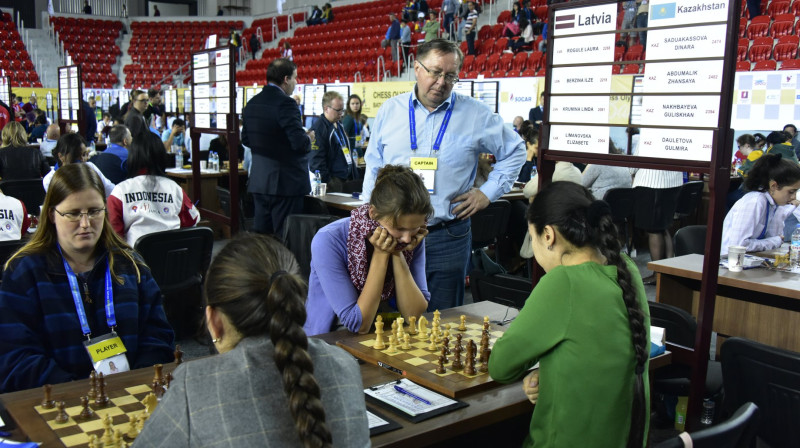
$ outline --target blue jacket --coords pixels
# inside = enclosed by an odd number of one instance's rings
[[[329,182],[332,176],[342,179],[353,179],[352,166],[348,164],[342,149],[342,143],[346,145],[349,141],[342,130],[341,125],[337,133],[332,123],[327,120],[322,114],[315,122],[311,128],[315,133],[315,141],[312,143],[309,161],[309,171],[313,172],[319,169],[323,183]]]
[[[399,20],[395,19],[387,30],[385,38],[388,40],[400,40],[400,25]]]
[[[61,257],[56,249],[43,254],[29,255],[16,260],[4,271],[0,294],[0,392],[8,392],[87,378],[93,366],[83,343],[84,339]],[[141,280],[138,284],[135,271],[128,260],[121,255],[115,256],[114,271],[123,281],[122,285],[113,280],[113,298],[118,332],[127,350],[127,358],[132,369],[170,362],[174,359],[173,350],[174,335],[163,310],[161,293],[149,269],[140,263]],[[79,282],[85,282],[91,303],[84,302],[88,322],[93,337],[109,333],[104,307],[104,292],[107,257],[102,255],[87,276],[79,276]]]

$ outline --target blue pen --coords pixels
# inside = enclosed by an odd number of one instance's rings
[[[11,433],[6,431],[0,431],[0,437],[10,437],[11,435]]]
[[[412,393],[397,385],[395,385],[394,388],[397,391],[401,393],[409,396],[428,405],[431,405],[431,402],[420,397]]]

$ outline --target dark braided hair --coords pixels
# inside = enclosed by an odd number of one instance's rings
[[[306,448],[332,447],[331,431],[325,421],[325,412],[320,399],[320,388],[313,374],[313,363],[308,352],[308,339],[302,327],[306,320],[305,299],[307,295],[307,286],[298,276],[299,266],[291,252],[271,237],[253,234],[245,234],[234,239],[223,248],[211,264],[206,284],[207,304],[223,312],[243,337],[269,334],[274,346],[274,360],[282,378],[297,433]]]
[[[547,225],[555,227],[566,240],[577,248],[594,247],[606,258],[608,265],[616,266],[618,274],[617,282],[622,291],[622,297],[627,311],[635,357],[635,378],[630,427],[627,446],[631,448],[642,448],[645,436],[644,429],[646,418],[645,387],[643,378],[644,368],[649,356],[649,342],[647,338],[644,313],[637,299],[630,272],[624,258],[620,255],[621,248],[608,204],[603,201],[596,200],[584,186],[570,182],[553,182],[537,194],[528,210],[527,219],[539,236]]]

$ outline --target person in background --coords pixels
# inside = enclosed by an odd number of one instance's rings
[[[13,117],[14,117],[13,109],[11,107],[1,100],[0,101],[0,132],[4,128],[7,123],[14,121]]]
[[[468,55],[476,55],[475,40],[477,33],[478,12],[473,1],[469,1],[468,4],[468,12],[466,17],[464,31],[467,43],[468,51]]]
[[[430,299],[425,272],[425,246],[421,243],[428,233],[426,222],[433,212],[428,192],[421,179],[408,168],[397,165],[387,165],[379,170],[370,202],[352,211],[351,216],[323,227],[313,238],[311,246],[312,257],[308,299],[306,305],[309,316],[304,328],[309,336],[334,331],[339,323],[353,333],[368,333],[377,314],[399,311],[403,317],[418,316],[425,311]]]
[[[637,8],[637,14],[635,24],[635,28],[645,28],[648,26],[649,10],[649,0],[636,0]],[[646,41],[647,34],[646,30],[638,31],[639,44],[643,46],[646,50],[647,46]]]
[[[566,181],[581,184],[581,171],[570,162],[560,161],[556,161],[555,168],[552,177],[552,182],[561,181]],[[535,164],[536,157],[538,156],[538,143],[539,135],[534,126],[528,122],[521,127],[520,135],[526,142],[527,155],[526,160]],[[538,192],[539,183],[538,172],[532,175],[523,188],[524,197],[531,202]],[[525,170],[523,165],[523,171]]]
[[[159,126],[163,124],[163,120],[165,112],[163,101],[162,93],[160,89],[152,88],[147,90],[147,107],[142,113],[146,123],[156,130],[157,135],[161,135]]]
[[[748,252],[770,250],[781,246],[784,239],[784,221],[791,215],[800,219],[800,211],[796,208],[800,203],[796,198],[797,191],[800,187],[800,165],[793,161],[784,158],[779,154],[766,154],[757,160],[744,181],[747,193],[732,206],[723,223],[721,254],[727,254],[729,247],[734,245],[745,246]]]
[[[321,22],[322,23],[329,23],[333,21],[334,19],[334,15],[332,9],[332,7],[330,3],[326,3],[323,7],[322,11]]]
[[[381,47],[384,48],[391,46],[392,50],[392,61],[397,61],[399,57],[398,52],[398,46],[401,36],[401,26],[394,12],[389,14],[390,25],[386,31],[385,38],[381,43]]]
[[[37,99],[36,95],[34,94],[29,97],[29,101],[23,105],[22,104],[22,108],[26,113],[31,112],[38,108]]]
[[[516,116],[513,121],[512,123],[515,130],[518,134],[524,122],[524,120],[522,116]]]
[[[224,14],[224,10],[223,12],[222,6],[220,6],[218,7],[217,16],[223,16]]]
[[[3,230],[0,234],[0,241],[17,241],[22,239],[22,236],[26,235],[31,223],[24,203],[18,199],[4,194],[0,190],[0,226]]]
[[[404,19],[400,23],[400,29],[401,27],[400,36],[400,43],[402,51],[401,55],[404,60],[409,53],[411,46],[411,33],[412,31],[408,20]]]
[[[757,16],[762,15],[761,9],[761,5],[760,0],[746,0],[747,8],[749,13],[749,17],[751,20]]]
[[[108,199],[108,210],[109,222],[114,230],[133,247],[141,236],[160,231],[196,226],[200,220],[199,213],[185,191],[176,183],[165,175],[167,154],[160,139],[149,133],[133,139],[129,149],[127,164],[129,178],[116,186]],[[159,213],[148,213],[147,210],[157,210]]]
[[[50,170],[49,166],[39,150],[28,147],[27,137],[21,124],[14,122],[6,124],[2,131],[2,145],[0,145],[0,177],[4,180],[19,180],[39,178],[47,174]]]
[[[522,17],[520,20],[519,25],[521,32],[519,36],[513,39],[509,39],[508,43],[508,47],[511,52],[516,53],[522,50],[522,48],[532,45],[534,38],[532,25],[526,18]]]
[[[750,134],[741,134],[737,139],[737,150],[734,155],[734,162],[743,163],[754,150],[756,145],[754,136]]]
[[[287,40],[283,42],[281,53],[281,58],[287,59],[289,60],[293,60],[293,57],[291,45],[288,40]]]
[[[800,136],[798,136],[797,129],[794,124],[788,124],[784,126],[783,131],[791,136],[791,144],[797,158],[800,159]]]
[[[443,0],[441,8],[444,16],[443,22],[443,26],[444,30],[448,35],[448,39],[453,40],[456,34],[454,29],[451,29],[451,25],[454,22],[455,16],[459,9],[459,0]]]
[[[596,164],[587,165],[582,174],[581,182],[583,186],[590,190],[595,198],[602,200],[608,190],[619,188],[630,188],[632,181],[628,167]],[[622,154],[622,152],[611,142],[609,142],[609,154]]]
[[[94,367],[84,345],[89,335],[94,338],[115,332],[121,339],[130,368],[140,368],[173,361],[174,335],[163,311],[161,293],[149,269],[135,251],[116,235],[107,220],[103,182],[87,164],[78,163],[64,166],[56,172],[44,201],[38,229],[29,242],[5,264],[0,292],[0,390],[8,392],[87,378]],[[113,309],[115,314],[107,314],[107,309]],[[79,283],[83,288],[70,287]]]
[[[349,140],[350,148],[359,153],[354,157],[363,157],[365,145],[362,136],[363,125],[361,124],[362,108],[362,103],[361,98],[357,95],[353,94],[348,97],[346,114],[342,120],[342,126]]]
[[[260,50],[261,46],[261,42],[260,42],[256,33],[253,33],[249,41],[249,44],[252,55],[252,59],[255,60],[256,58],[257,52]]]
[[[528,121],[522,121],[518,130],[517,131],[520,136],[525,141],[526,147],[526,158],[517,178],[517,182],[528,183],[536,172],[534,172],[537,163],[539,134],[535,127]]]
[[[536,261],[547,272],[539,281],[517,317],[493,346],[489,360],[489,374],[496,382],[511,383],[524,377],[523,388],[530,400],[536,404],[524,446],[606,447],[611,446],[643,447],[647,444],[650,411],[649,369],[650,320],[646,294],[636,264],[621,252],[609,205],[593,198],[590,192],[580,185],[569,182],[552,182],[536,196],[527,213],[528,228]],[[604,353],[602,369],[594,369],[586,353]],[[529,371],[538,362],[540,368]]]
[[[545,96],[546,92],[542,91],[539,97],[540,101],[536,107],[530,109],[529,114],[528,120],[537,127],[537,130],[541,132],[543,120],[544,110]]]
[[[88,101],[81,101],[84,114],[84,118],[86,126],[85,132],[83,136],[87,143],[90,147],[96,140],[97,129],[96,108],[96,101],[94,97],[90,97]]]
[[[308,166],[311,172],[319,171],[323,182],[328,184],[327,188],[329,192],[342,192],[345,181],[356,179],[359,175],[349,145],[349,141],[340,122],[344,114],[344,106],[342,97],[338,92],[330,91],[324,94],[322,101],[323,113],[317,120],[311,128],[315,133],[316,138],[312,143]]]
[[[424,41],[427,42],[439,37],[440,28],[440,24],[437,18],[438,14],[436,10],[431,9],[428,14],[429,16],[422,29],[425,35]]]
[[[84,0],[84,5],[83,10],[84,14],[91,15],[92,13],[92,8],[88,0]]]
[[[28,140],[29,143],[35,143],[39,140],[42,140],[44,137],[48,126],[47,123],[47,118],[44,116],[37,116],[34,121]]]
[[[143,115],[148,106],[148,100],[147,93],[138,89],[134,89],[131,93],[131,101],[129,106],[125,115],[124,125],[130,130],[132,136],[136,137],[142,133],[148,132],[149,127]]]
[[[108,112],[102,112],[102,120],[98,124],[99,131],[97,135],[97,141],[101,141],[106,138],[107,138],[112,126],[113,126],[111,114]]]
[[[309,26],[316,25],[321,23],[322,11],[317,5],[314,5],[311,12],[309,17],[306,21],[308,27]]]
[[[60,130],[59,125],[54,123],[48,126],[46,131],[45,138],[39,146],[40,151],[45,158],[53,157],[52,152],[56,145],[60,136]]]
[[[147,447],[168,446],[177,448],[204,445],[226,445],[231,443],[231,434],[218,428],[236,426],[235,446],[263,446],[298,447],[344,447],[365,448],[370,446],[369,433],[362,381],[358,364],[344,350],[315,338],[308,338],[301,327],[306,319],[306,286],[298,275],[299,267],[289,250],[270,237],[243,233],[222,249],[211,264],[206,285],[206,324],[218,354],[184,363],[176,369],[170,387],[136,439],[137,446]]]
[[[767,148],[766,151],[758,150],[752,151],[742,163],[738,171],[741,176],[746,177],[756,161],[765,154],[779,154],[786,159],[798,163],[798,160],[791,145],[792,138],[789,133],[782,131],[773,131],[767,136],[765,140]]]
[[[132,137],[130,131],[123,125],[114,125],[109,133],[110,144],[103,153],[112,154],[119,157],[124,167],[128,157],[128,147],[132,141]],[[126,172],[128,168],[124,168]]]
[[[30,133],[34,127],[34,123],[36,119],[36,115],[33,111],[25,113],[25,119],[20,122],[23,126],[23,128],[26,134],[26,141],[28,138]]]
[[[53,157],[57,159],[57,163],[42,179],[43,186],[46,192],[54,176],[61,167],[72,164],[79,163],[84,163],[97,173],[104,188],[106,198],[111,193],[115,185],[107,179],[99,168],[91,162],[87,161],[89,157],[89,152],[86,146],[85,141],[79,134],[74,133],[70,133],[60,137],[56,147],[52,150]]]
[[[157,5],[154,5],[154,9],[153,14],[154,17],[158,17],[161,16],[161,12],[159,10]]]
[[[161,135],[161,139],[164,147],[167,152],[171,152],[173,146],[180,147],[181,152],[186,150],[185,143],[185,132],[186,130],[185,121],[179,118],[177,118],[173,121],[170,129],[165,129]]]

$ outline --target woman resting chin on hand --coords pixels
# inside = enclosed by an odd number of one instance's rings
[[[425,250],[422,242],[427,235],[426,221],[433,211],[428,193],[420,178],[407,167],[388,165],[380,170],[369,203],[351,211],[351,217],[337,221],[321,229],[312,241],[312,257],[307,304],[308,318],[304,328],[308,335],[327,333],[342,325],[353,332],[367,333],[379,312],[399,312],[403,317],[418,316],[424,312],[430,299],[425,276]]]

